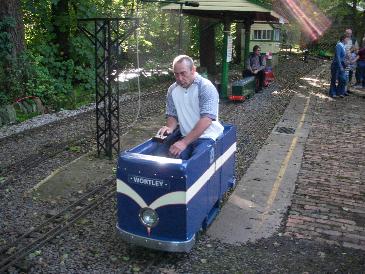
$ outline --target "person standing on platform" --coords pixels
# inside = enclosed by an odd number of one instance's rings
[[[264,83],[265,75],[266,60],[264,56],[261,55],[261,48],[257,45],[256,44],[253,48],[253,53],[249,55],[248,59],[246,61],[246,67],[242,74],[243,77],[251,76],[255,76],[256,80],[258,83],[256,88],[256,92],[261,92],[263,88]]]
[[[356,39],[353,35],[352,29],[346,29],[345,32],[346,37],[348,37],[348,39],[345,45],[345,47],[346,55],[350,58],[352,50],[357,52],[359,48],[359,45]],[[356,66],[355,64],[354,69],[352,69],[349,67],[347,67],[348,78],[348,82],[345,89],[346,93],[351,93],[350,88],[350,83],[352,82],[352,78],[354,73],[355,70],[356,72]],[[357,79],[356,79],[357,81],[359,80]]]
[[[345,48],[346,52],[350,52],[351,48],[355,48],[357,50],[359,49],[359,45],[356,38],[352,35],[352,30],[350,29],[346,29],[345,34],[348,39],[345,45]]]
[[[330,86],[329,95],[330,97],[335,98],[339,95],[342,99],[345,95],[346,78],[345,71],[345,65],[344,61],[346,53],[345,48],[345,46],[349,38],[345,35],[341,35],[340,39],[335,48],[335,55],[331,65],[331,82]],[[338,84],[336,85],[337,80]]]
[[[362,43],[363,46],[362,47],[358,52],[358,61],[359,79],[359,85],[356,87],[360,87],[365,88],[365,38],[364,36]]]
[[[354,72],[357,66],[357,61],[359,57],[357,53],[359,51],[354,47],[352,47],[349,53],[346,53],[345,62],[346,67],[345,70],[346,77],[347,83],[345,91],[345,96],[349,95],[351,92],[349,88],[351,84],[352,80],[353,70]]]

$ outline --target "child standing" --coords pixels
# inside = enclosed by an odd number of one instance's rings
[[[353,75],[356,68],[357,61],[359,57],[357,53],[358,51],[356,47],[352,46],[349,52],[346,56],[345,63],[346,64],[345,73],[347,81],[346,90],[345,96],[352,92],[348,89],[350,88],[350,83],[351,85]]]

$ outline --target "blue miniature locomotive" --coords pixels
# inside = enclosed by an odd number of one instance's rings
[[[236,128],[231,125],[225,125],[223,133],[210,148],[186,160],[176,159],[151,155],[158,143],[149,140],[128,151],[121,153],[118,160],[117,183],[118,230],[125,241],[150,248],[173,252],[189,252],[195,242],[195,236],[200,229],[207,227],[218,213],[220,201],[224,193],[235,184],[234,172],[236,143]]]

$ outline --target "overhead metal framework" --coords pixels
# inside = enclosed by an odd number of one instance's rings
[[[137,18],[91,18],[89,19],[79,19],[78,27],[84,33],[94,46],[95,50],[95,80],[96,102],[96,130],[97,152],[99,157],[102,153],[111,159],[114,152],[119,153],[120,149],[120,145],[119,138],[120,134],[119,130],[119,86],[116,80],[120,72],[120,67],[117,62],[122,58],[121,51],[121,44],[135,31],[138,26]],[[119,32],[122,28],[122,33]]]

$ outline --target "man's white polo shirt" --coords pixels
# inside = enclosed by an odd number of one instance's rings
[[[213,84],[209,80],[202,77],[197,73],[196,76],[192,84],[187,88],[183,88],[175,83],[168,89],[167,100],[166,115],[175,117],[179,123],[181,133],[184,137],[192,130],[201,117],[208,117],[212,119],[212,123],[199,138],[209,138],[216,140],[223,132],[223,127],[218,120],[219,96],[217,91]]]

